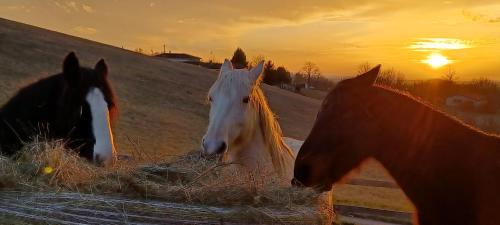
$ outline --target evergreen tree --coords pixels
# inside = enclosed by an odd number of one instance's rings
[[[235,51],[231,60],[232,63],[234,68],[236,69],[240,69],[247,68],[248,66],[248,61],[247,61],[245,52],[240,48],[238,47]]]

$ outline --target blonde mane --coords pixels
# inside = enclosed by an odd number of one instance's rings
[[[248,119],[250,120],[251,125],[250,130],[255,131],[257,135],[261,135],[265,149],[261,149],[267,151],[274,170],[279,176],[287,176],[291,173],[290,169],[293,168],[293,165],[295,157],[293,152],[285,143],[282,136],[282,131],[272,111],[271,110],[260,86],[262,77],[259,77],[255,82],[248,78],[247,69],[243,70],[232,70],[231,73],[221,74],[210,90],[209,95],[215,91],[221,91],[226,92],[225,95],[232,96],[236,94],[235,92],[250,87],[249,102],[252,112]]]
[[[259,86],[260,82],[260,78],[254,86],[251,97],[251,101],[252,105],[258,114],[258,117],[264,141],[271,158],[274,168],[277,173],[281,175],[285,175],[287,168],[291,168],[289,164],[293,162],[294,156],[293,151],[284,143],[283,138],[282,131],[276,119],[274,114],[271,110],[261,89]]]

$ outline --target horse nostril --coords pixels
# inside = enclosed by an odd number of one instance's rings
[[[226,149],[227,148],[227,144],[224,142],[223,141],[217,150],[217,154],[223,153]]]

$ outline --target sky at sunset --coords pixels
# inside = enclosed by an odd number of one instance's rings
[[[367,62],[374,64],[382,63],[384,68],[393,68],[406,74],[407,79],[439,78],[449,66],[456,70],[460,79],[466,80],[482,76],[500,81],[500,0],[452,0],[448,1],[430,0],[416,0],[402,1],[392,0],[370,1],[366,0],[336,1],[332,0],[316,1],[281,0],[271,1],[254,0],[250,1],[196,1],[192,0],[162,1],[110,0],[106,1],[26,0],[0,0],[0,17],[9,19],[129,49],[142,48],[147,51],[163,51],[163,43],[171,52],[184,52],[200,56],[206,60],[212,57],[219,61],[230,57],[237,46],[243,48],[249,59],[257,55],[262,55],[295,72],[299,70],[306,61],[317,63],[323,74],[342,76],[356,73],[358,65]]]

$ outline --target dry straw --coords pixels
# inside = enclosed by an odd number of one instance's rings
[[[136,152],[132,154],[135,158],[120,160],[112,167],[107,168],[97,167],[83,159],[75,153],[64,148],[64,143],[60,141],[46,141],[35,137],[33,142],[27,145],[15,159],[0,158],[0,190],[66,192],[101,194],[133,198],[157,200],[190,204],[225,207],[245,207],[265,215],[266,210],[275,209],[295,211],[297,215],[312,214],[307,210],[324,208],[318,205],[318,195],[315,191],[305,188],[295,188],[283,185],[283,181],[278,179],[275,174],[260,172],[256,173],[239,169],[238,165],[223,164],[216,158],[207,159],[202,157],[196,152],[181,156],[169,162],[163,162],[159,159]],[[308,215],[309,219],[315,218],[319,221],[324,221],[330,213],[317,210],[317,215]],[[260,218],[251,213],[252,219]]]

